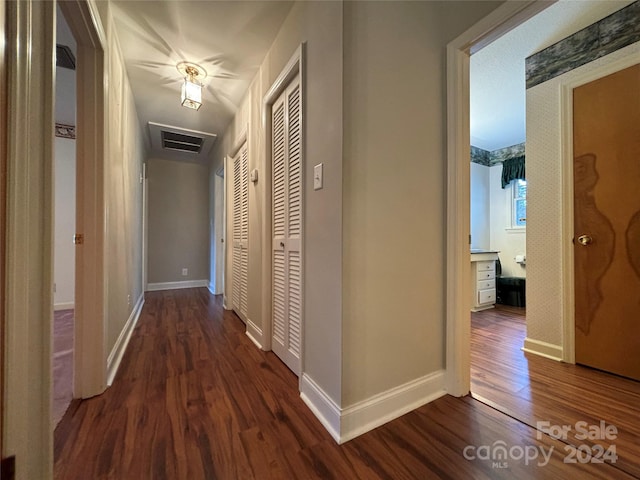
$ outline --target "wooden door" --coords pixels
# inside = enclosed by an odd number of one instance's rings
[[[301,368],[302,288],[302,141],[302,116],[299,80],[297,76],[285,90],[272,107],[272,130],[273,246],[272,264],[273,268],[273,292],[272,349],[293,372],[299,375]]]
[[[233,237],[232,268],[232,307],[243,321],[247,322],[248,300],[248,181],[248,152],[247,143],[245,142],[233,160]]]
[[[617,374],[640,380],[640,65],[636,65],[574,89],[574,146],[575,310],[575,346],[576,362]]]

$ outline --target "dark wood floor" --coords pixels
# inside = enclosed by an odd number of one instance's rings
[[[546,420],[551,425],[567,425],[573,428],[564,441],[576,447],[585,444],[589,448],[596,443],[601,444],[605,449],[614,444],[618,458],[615,466],[640,479],[640,383],[593,369],[559,362],[523,352],[522,348],[526,334],[524,309],[508,307],[472,313],[472,341],[471,356],[472,396],[533,427]],[[599,425],[602,420],[608,425],[614,425],[618,431],[617,438],[607,441],[576,438],[576,423],[582,421],[589,425]]]
[[[57,425],[67,409],[72,399],[73,393],[73,347],[74,325],[74,310],[59,310],[54,312],[53,333],[53,355],[52,359],[53,373],[53,397],[52,402],[53,424]]]
[[[222,311],[220,298],[212,297],[205,288],[148,293],[143,311],[113,386],[101,396],[72,404],[55,433],[56,479],[182,480],[215,479],[446,479],[633,478],[606,464],[564,464],[565,444],[546,435],[537,438],[536,430],[469,397],[459,399],[445,396],[339,447],[299,398],[296,377],[272,354],[256,349],[244,332],[244,326],[234,314]],[[535,460],[508,458],[505,463],[471,457],[503,441],[507,448],[533,449],[541,455]],[[550,454],[549,462],[540,466],[543,451]]]

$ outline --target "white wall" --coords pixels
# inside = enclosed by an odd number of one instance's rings
[[[106,230],[105,234],[106,332],[106,351],[107,355],[118,349],[122,333],[133,321],[134,307],[143,299],[142,276],[142,185],[140,181],[145,153],[144,141],[117,36],[109,4],[105,2],[95,2],[100,9],[101,18],[107,37],[107,49],[105,53],[105,61],[107,73],[107,139],[105,164]]]
[[[342,406],[348,407],[414,381],[423,385],[424,378],[444,370],[445,280],[446,93],[445,54],[446,44],[498,5],[490,2],[349,2],[345,4],[344,29],[344,223],[343,255],[344,289],[342,387]],[[423,390],[420,400],[425,402],[427,393]]]
[[[501,184],[502,164],[488,168],[490,180],[490,241],[491,249],[499,251],[499,256],[501,263],[503,276],[526,277],[526,267],[515,262],[515,255],[526,255],[526,229],[520,228],[512,228],[512,210],[513,188],[511,183],[503,190]]]
[[[471,249],[487,249],[492,248],[490,238],[492,210],[493,206],[490,200],[490,186],[489,175],[490,167],[471,162],[470,179],[470,195],[471,207],[470,211],[471,227]]]
[[[148,284],[152,288],[159,283],[193,281],[209,281],[209,194],[208,165],[155,158],[151,158],[147,163],[148,207]],[[187,275],[182,275],[182,268],[187,268]]]
[[[564,270],[562,260],[562,250],[572,239],[572,232],[563,232],[563,188],[562,165],[564,147],[561,134],[562,116],[561,87],[591,70],[634,55],[640,63],[640,41],[527,90],[527,151],[528,205],[527,220],[529,233],[527,238],[529,275],[527,283],[527,339],[551,344],[561,350],[563,307],[564,302],[573,302],[563,291],[564,275],[572,276],[573,272]]]
[[[54,203],[55,224],[54,229],[54,309],[69,309],[74,307],[75,291],[75,246],[73,242],[73,236],[75,232],[76,196],[76,157],[75,140],[71,139],[56,137],[54,144],[55,151],[54,166],[54,188],[55,192]]]

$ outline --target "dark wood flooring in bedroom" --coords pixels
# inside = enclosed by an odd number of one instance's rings
[[[446,396],[342,445],[337,445],[300,398],[297,379],[272,353],[259,351],[245,334],[245,327],[235,314],[223,311],[220,297],[211,296],[205,288],[147,293],[146,303],[114,383],[103,395],[72,404],[55,433],[55,479],[148,479],[414,479],[447,478],[453,479],[632,478],[610,464],[564,464],[564,444],[530,427],[470,397],[458,398]],[[473,457],[479,447],[495,445],[495,441],[522,448],[527,447],[551,453],[547,465],[515,459],[500,463]]]
[[[590,368],[560,362],[523,352],[522,347],[526,336],[525,309],[513,307],[498,306],[498,308],[472,314],[471,359],[472,396],[508,415],[534,428],[541,422],[548,422],[547,428],[554,426],[571,426],[563,441],[568,451],[582,447],[582,451],[598,452],[595,443],[601,444],[605,451],[613,444],[618,458],[614,466],[640,479],[640,383]],[[582,430],[601,425],[601,421],[616,427],[618,433],[615,438],[594,441],[582,438]]]
[[[52,404],[54,425],[58,424],[68,407],[72,399],[73,393],[73,347],[74,325],[74,310],[60,310],[54,312],[53,341],[53,357],[52,361],[53,375],[53,395]]]

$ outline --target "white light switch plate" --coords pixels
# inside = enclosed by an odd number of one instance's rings
[[[321,163],[314,167],[314,190],[318,190],[323,188],[323,164]]]

